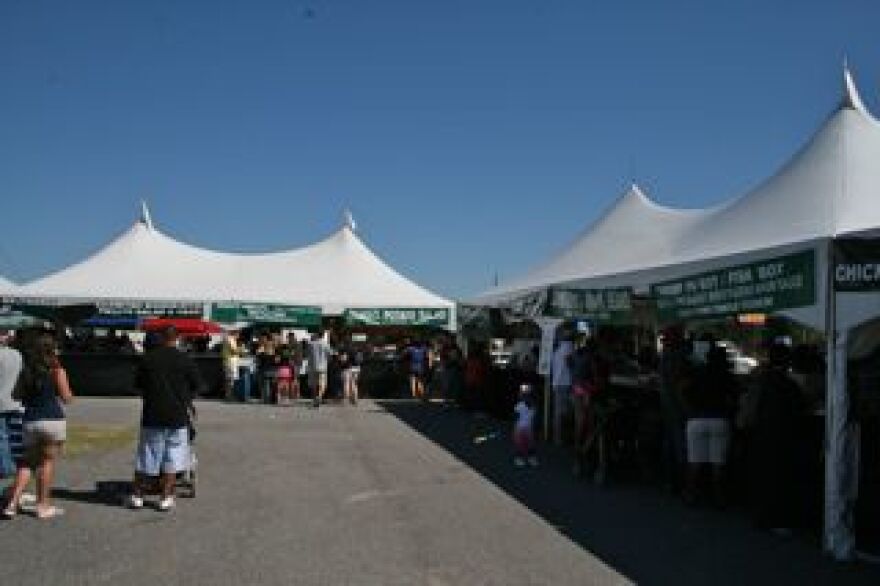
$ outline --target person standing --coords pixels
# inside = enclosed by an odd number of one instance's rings
[[[553,391],[553,433],[554,443],[558,446],[563,444],[563,423],[568,413],[571,400],[572,377],[571,368],[571,359],[573,352],[573,344],[569,339],[564,339],[559,342],[552,355],[551,368],[551,379]]]
[[[527,463],[533,466],[538,466],[538,460],[535,454],[534,423],[536,411],[531,386],[527,383],[520,386],[518,400],[514,407],[515,421],[513,435],[515,453],[514,466],[523,467]]]
[[[713,495],[716,506],[723,506],[726,502],[724,476],[731,437],[731,419],[734,412],[738,396],[735,379],[725,349],[713,344],[706,355],[706,362],[696,369],[692,378],[684,387],[685,411],[687,415],[686,434],[687,471],[684,497],[686,502],[693,504],[699,499],[700,473],[705,466],[711,466]]]
[[[136,468],[132,493],[128,502],[131,508],[140,509],[144,504],[144,495],[149,477],[160,477],[161,499],[158,504],[159,511],[170,511],[175,505],[174,494],[176,475],[189,469],[191,462],[189,446],[189,428],[193,411],[193,398],[204,390],[204,385],[197,366],[193,360],[177,348],[178,332],[172,325],[162,332],[162,344],[145,355],[136,376],[136,388],[140,391],[142,399],[141,427],[136,457]]]
[[[224,393],[226,400],[232,400],[236,382],[239,378],[239,367],[240,363],[239,359],[240,353],[237,337],[237,332],[233,330],[225,333],[221,349],[221,355],[225,377],[225,384]]]
[[[685,339],[682,331],[676,328],[670,328],[663,334],[663,349],[659,359],[659,393],[663,422],[663,457],[664,479],[667,490],[673,493],[682,491],[686,458],[685,419],[684,397],[682,392],[691,370],[690,355],[690,345]]]
[[[40,519],[50,519],[63,514],[63,510],[51,504],[51,491],[56,463],[66,438],[66,422],[62,403],[70,403],[73,399],[66,372],[59,362],[54,338],[48,334],[43,334],[24,348],[24,368],[21,375],[18,394],[24,406],[24,443],[25,453],[17,472],[9,499],[2,515],[10,520],[17,514],[23,492],[34,472],[37,480],[37,495],[36,516]]]
[[[427,347],[422,341],[415,341],[405,349],[405,353],[409,368],[410,387],[412,398],[417,399],[422,399],[426,398],[425,389],[425,383],[429,360]]]
[[[22,357],[19,351],[7,345],[8,339],[4,334],[0,341],[0,479],[9,478],[15,476],[17,456],[15,448],[20,448],[22,429],[22,415],[23,409],[21,403],[13,398],[13,392],[22,369]]]
[[[594,374],[594,362],[593,353],[587,340],[574,351],[571,358],[572,381],[572,399],[575,425],[574,433],[575,461],[573,467],[573,473],[578,477],[581,473],[583,461],[588,444],[590,429],[590,404],[592,396],[596,393],[597,386]]]
[[[806,411],[803,395],[789,373],[790,355],[788,347],[775,343],[769,350],[768,363],[759,375],[759,388],[755,408],[755,417],[750,445],[751,477],[751,494],[754,519],[757,525],[783,536],[789,534],[799,521],[800,513],[796,496],[798,492]]]
[[[343,401],[347,401],[353,405],[357,404],[358,398],[358,386],[362,359],[362,355],[360,351],[353,347],[348,347],[341,355],[341,361],[343,369],[342,373],[343,379]]]
[[[324,338],[321,333],[316,332],[313,335],[308,347],[308,362],[309,384],[313,398],[313,407],[318,408],[323,400],[327,389],[328,379],[328,363],[332,350],[329,344]]]

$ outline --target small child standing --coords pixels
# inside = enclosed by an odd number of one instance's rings
[[[513,436],[515,451],[514,465],[521,468],[527,463],[533,466],[538,466],[538,460],[535,454],[535,445],[533,429],[535,413],[536,413],[530,385],[524,384],[520,386],[519,399],[514,408],[516,419]]]

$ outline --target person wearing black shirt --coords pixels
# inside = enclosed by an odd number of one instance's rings
[[[137,450],[135,479],[129,505],[133,508],[140,508],[144,505],[143,496],[147,477],[161,476],[161,499],[157,508],[165,512],[174,507],[174,487],[177,473],[187,470],[190,465],[189,440],[189,427],[193,410],[192,404],[193,398],[204,390],[204,385],[196,365],[186,354],[177,349],[178,334],[175,328],[169,327],[162,332],[162,344],[146,354],[139,368],[135,381],[143,401],[139,444]]]

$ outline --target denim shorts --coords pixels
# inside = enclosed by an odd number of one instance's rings
[[[23,446],[22,413],[14,411],[10,411],[0,413],[0,479],[14,475],[17,467],[16,463],[23,457]]]
[[[136,472],[155,477],[161,473],[177,473],[186,471],[190,469],[191,461],[188,429],[184,427],[180,428],[157,428],[145,427],[141,429],[136,458]]]

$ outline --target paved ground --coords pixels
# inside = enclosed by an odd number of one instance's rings
[[[358,408],[331,406],[315,411],[304,407],[282,408],[205,403],[200,406],[199,493],[195,500],[181,500],[177,511],[169,515],[152,510],[131,511],[121,508],[111,488],[128,479],[132,459],[129,449],[65,460],[59,479],[58,502],[68,510],[65,518],[45,523],[25,516],[0,524],[0,573],[13,584],[236,584],[418,585],[617,584],[629,581],[488,480],[380,406],[364,401]],[[124,399],[83,399],[69,412],[73,421],[116,424],[136,421],[137,403]],[[420,406],[429,414],[435,408]]]

